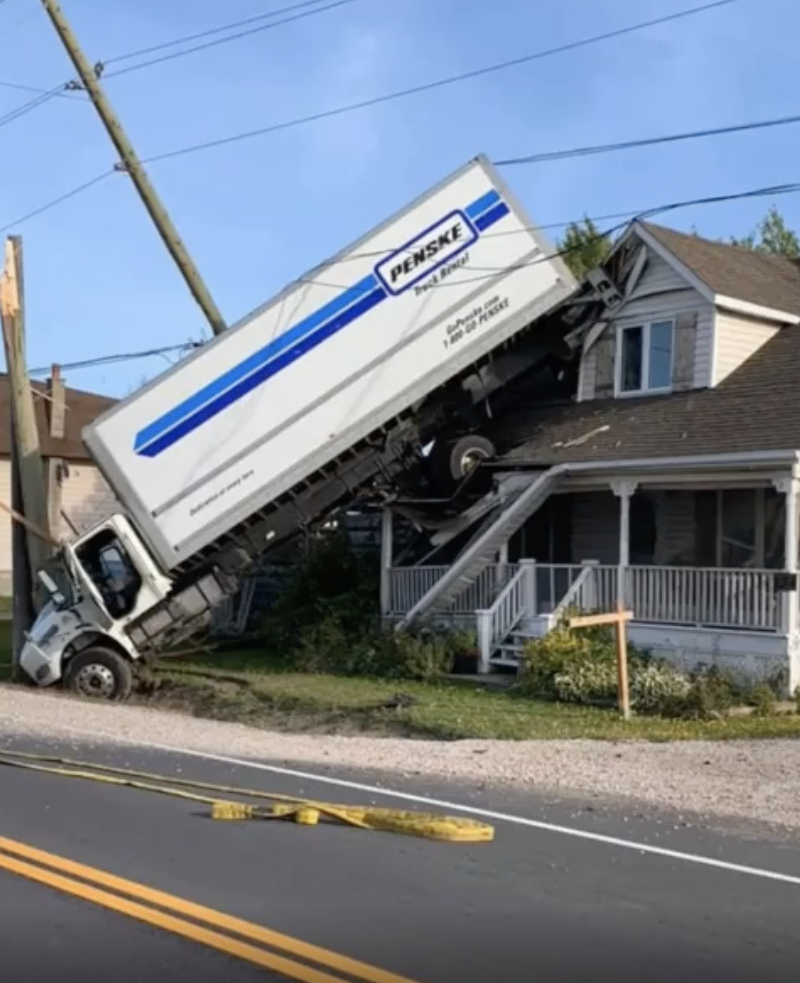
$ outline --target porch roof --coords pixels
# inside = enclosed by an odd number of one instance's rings
[[[603,400],[518,410],[503,417],[493,435],[502,463],[519,467],[575,462],[592,462],[736,454],[760,451],[800,450],[800,328],[786,327],[715,389],[697,390],[663,396]]]

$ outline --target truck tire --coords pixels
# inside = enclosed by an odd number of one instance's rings
[[[67,663],[64,678],[64,686],[67,691],[78,696],[123,703],[130,695],[133,684],[133,674],[129,660],[112,649],[101,647],[90,647],[73,656]]]
[[[433,479],[437,489],[448,495],[480,462],[493,458],[496,452],[493,443],[487,438],[478,434],[470,434],[451,440],[433,449],[431,462]]]

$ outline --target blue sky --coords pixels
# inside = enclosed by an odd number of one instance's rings
[[[732,6],[408,99],[152,165],[150,175],[226,319],[231,323],[480,151],[495,159],[796,113],[796,40],[800,33],[800,4],[795,0],[741,0]],[[142,157],[316,112],[522,55],[693,6],[700,0],[360,0],[347,6],[106,82],[106,91]],[[207,328],[126,177],[118,175],[15,229],[24,237],[26,271],[28,361],[33,367],[173,344],[207,335]],[[507,170],[504,175],[538,224],[632,210],[666,202],[800,180],[800,126]],[[0,164],[0,227],[112,166],[116,155],[93,110],[79,99],[59,98],[5,126]],[[286,0],[61,0],[89,59],[95,61],[287,5]],[[0,4],[0,81],[50,88],[74,74],[37,0],[8,0]],[[715,237],[749,232],[771,203],[768,199],[688,209],[661,221]],[[67,373],[69,385],[122,396],[166,365],[159,358]],[[787,196],[776,202],[793,226],[800,228],[800,196]],[[32,97],[0,88],[0,117]]]

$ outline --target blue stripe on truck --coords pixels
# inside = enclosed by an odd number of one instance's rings
[[[372,273],[316,311],[138,432],[134,439],[134,451],[140,456],[154,458],[274,376],[385,300],[388,295],[376,276]],[[509,209],[496,191],[490,191],[464,210],[480,234],[509,214]]]

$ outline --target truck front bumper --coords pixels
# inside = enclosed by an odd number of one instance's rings
[[[58,654],[50,654],[29,639],[23,647],[20,659],[20,665],[24,672],[39,686],[49,686],[57,682],[61,677],[60,658]]]

